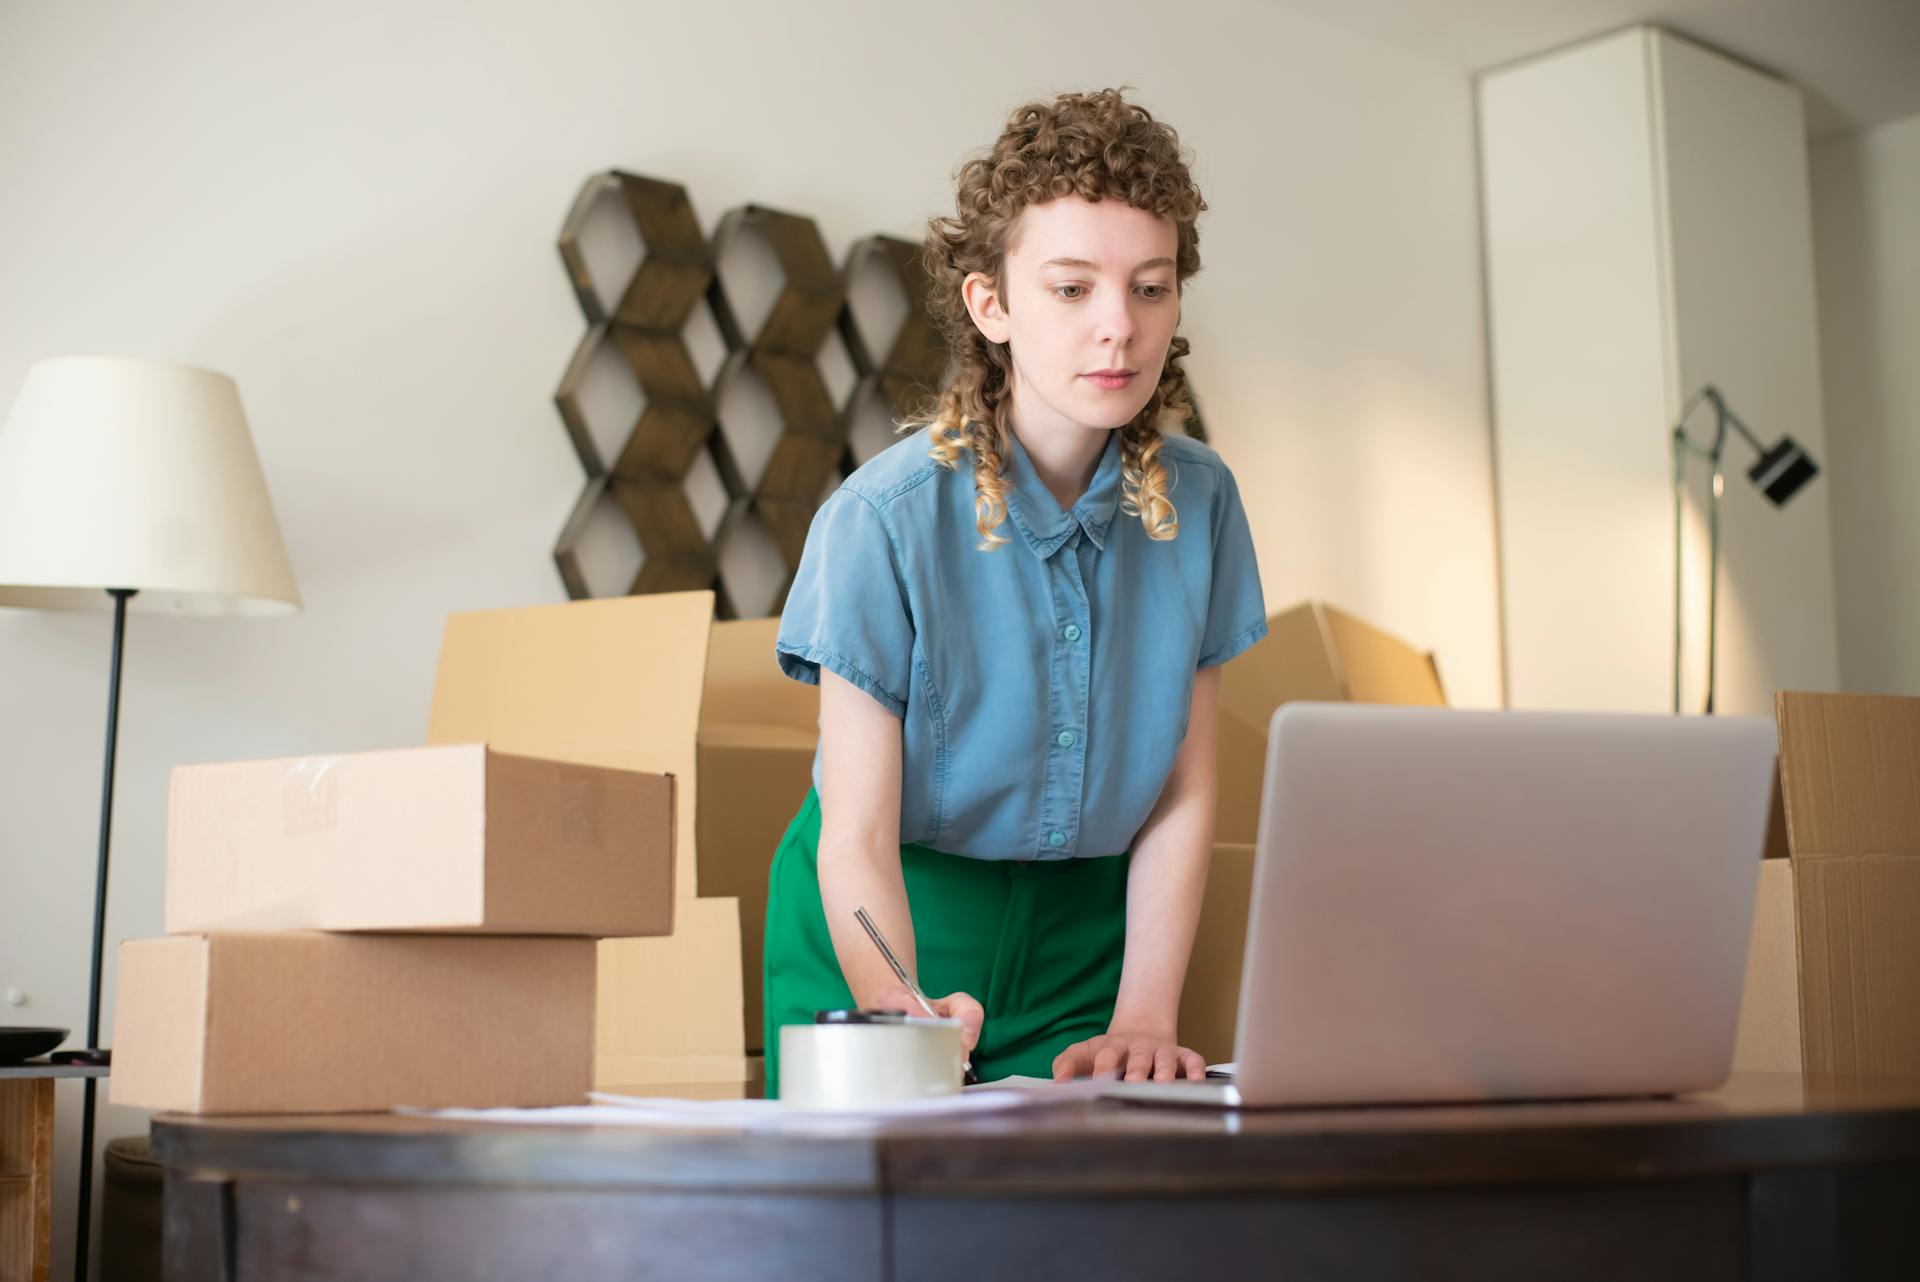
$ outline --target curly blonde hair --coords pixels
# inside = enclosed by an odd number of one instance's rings
[[[986,154],[966,160],[956,172],[956,213],[931,219],[921,258],[928,274],[928,309],[948,344],[950,360],[947,384],[917,415],[928,424],[932,458],[953,470],[963,450],[972,450],[978,549],[988,552],[1010,541],[997,531],[1008,513],[1012,359],[1007,345],[990,342],[974,325],[962,297],[962,283],[971,272],[983,272],[1004,290],[1004,265],[1013,230],[1024,209],[1062,196],[1119,200],[1175,222],[1177,289],[1199,270],[1197,216],[1207,207],[1189,171],[1175,131],[1111,89],[1027,103],[1013,110],[1001,135]],[[1178,532],[1178,515],[1169,499],[1167,470],[1159,458],[1163,423],[1182,423],[1192,415],[1192,400],[1180,361],[1191,349],[1186,338],[1176,335],[1171,341],[1156,389],[1142,410],[1121,428],[1122,511],[1141,520],[1149,538],[1170,541]]]

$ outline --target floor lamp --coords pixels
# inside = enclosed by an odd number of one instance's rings
[[[86,1047],[98,1048],[108,869],[123,644],[128,608],[196,615],[276,615],[301,606],[235,384],[225,374],[134,358],[70,357],[41,360],[31,367],[0,435],[0,606],[89,611],[112,608],[113,625],[95,889]],[[75,1255],[75,1282],[87,1282],[96,1080],[85,1079]]]
[[[1791,436],[1783,436],[1772,446],[1763,445],[1730,408],[1714,384],[1706,384],[1688,400],[1672,430],[1674,501],[1674,639],[1672,685],[1673,712],[1681,712],[1682,628],[1682,512],[1684,507],[1686,458],[1691,455],[1707,459],[1713,467],[1709,508],[1709,567],[1706,686],[1704,712],[1710,714],[1715,711],[1717,631],[1717,590],[1720,543],[1720,508],[1724,489],[1723,454],[1729,427],[1735,430],[1760,457],[1749,470],[1749,478],[1776,507],[1783,505],[1820,471],[1816,463]],[[1686,421],[1703,400],[1714,406],[1716,428],[1711,444],[1702,448],[1686,434]]]

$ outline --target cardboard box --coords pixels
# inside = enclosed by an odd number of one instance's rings
[[[727,896],[737,900],[743,985],[743,1034],[748,1053],[764,1054],[763,1006],[764,932],[772,856],[811,785],[811,769],[819,735],[819,688],[792,680],[781,672],[773,656],[779,618],[714,622],[700,716],[696,775],[708,784],[707,801],[695,817],[696,872],[701,895]]]
[[[1276,708],[1292,700],[1339,701],[1439,706],[1446,703],[1434,656],[1335,608],[1318,602],[1306,602],[1269,617],[1269,636],[1223,666],[1217,736],[1218,802],[1215,841],[1245,845],[1255,841],[1269,724]]]
[[[1780,783],[1786,849],[1764,862],[1735,1061],[1736,1067],[1827,1074],[1920,1074],[1920,698],[1781,692],[1774,703],[1781,738]]]
[[[523,757],[467,745],[178,767],[172,774],[169,793],[165,920],[168,933],[305,929],[467,931],[503,934],[662,935],[672,930],[674,809],[671,777]]]
[[[1214,1062],[1232,1061],[1259,809],[1271,718],[1280,705],[1295,700],[1366,702],[1444,707],[1446,700],[1434,656],[1333,606],[1310,600],[1269,616],[1269,636],[1223,667],[1216,750],[1218,793],[1214,850],[1199,928],[1183,991],[1178,1027],[1184,1043]]]
[[[656,939],[608,939],[599,947],[595,1082],[597,1090],[628,1085],[737,1081],[747,1074],[739,1020],[744,998],[738,904],[729,898],[682,900],[674,935]]]
[[[290,933],[187,935],[125,942],[118,952],[112,1103],[198,1113],[381,1111],[404,1105],[435,1107],[541,1106],[584,1103],[593,1068],[594,940],[579,938]]]
[[[676,781],[676,884],[681,901],[674,935],[665,939],[610,941],[603,945],[599,1026],[604,1039],[598,1081],[620,1085],[721,1080],[742,1072],[743,1056],[761,1048],[761,955],[767,878],[774,850],[806,792],[818,733],[818,690],[784,678],[773,658],[778,619],[715,623],[712,592],[658,594],[456,615],[447,622],[428,733],[431,742],[485,740],[503,750],[583,763],[673,774]]]
[[[1254,847],[1248,844],[1227,843],[1214,846],[1205,894],[1178,1015],[1178,1035],[1182,1044],[1201,1053],[1209,1063],[1232,1062],[1252,882]]]
[[[1797,944],[1791,862],[1784,858],[1767,858],[1762,863],[1733,1061],[1735,1071],[1802,1072],[1801,1054]]]
[[[610,1080],[604,1082],[596,1081],[595,1090],[624,1095],[666,1095],[678,1098],[730,1100],[765,1097],[765,1061],[762,1055],[749,1055],[735,1067],[738,1073],[712,1077],[689,1082],[664,1082],[657,1079],[631,1084]]]

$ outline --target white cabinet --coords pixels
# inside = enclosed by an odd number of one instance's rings
[[[1668,428],[1689,393],[1710,381],[1764,442],[1788,433],[1825,465],[1802,97],[1794,86],[1657,28],[1640,26],[1484,75],[1478,87],[1508,693],[1511,706],[1659,710],[1671,705],[1673,506]],[[1719,711],[1770,712],[1773,690],[1838,688],[1828,486],[1821,476],[1777,509],[1745,478],[1753,454],[1736,436],[1728,441],[1720,589]],[[1696,708],[1705,672],[1704,513],[1706,466],[1691,463],[1685,699]],[[1689,423],[1698,438],[1711,436],[1712,411],[1704,406]]]

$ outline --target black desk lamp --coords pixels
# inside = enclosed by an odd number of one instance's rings
[[[0,436],[0,605],[67,610],[114,610],[93,921],[86,1049],[93,1062],[106,1062],[98,1048],[108,869],[123,639],[127,607],[202,615],[273,615],[296,611],[301,605],[236,388],[226,375],[189,367],[118,358],[75,357],[41,360],[31,367]],[[87,1282],[96,1079],[86,1078],[77,1192],[75,1282]]]
[[[1689,454],[1708,459],[1712,466],[1712,486],[1709,510],[1709,566],[1706,713],[1714,712],[1717,638],[1717,586],[1719,551],[1719,514],[1724,485],[1722,456],[1729,426],[1735,430],[1760,457],[1748,472],[1750,479],[1777,506],[1782,506],[1820,471],[1805,449],[1787,435],[1771,446],[1764,446],[1729,407],[1715,385],[1706,384],[1688,400],[1672,431],[1674,467],[1674,619],[1673,712],[1681,711],[1682,605],[1682,518],[1686,459]],[[1703,399],[1715,409],[1716,427],[1711,445],[1702,449],[1685,433],[1686,420]]]

